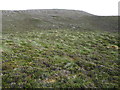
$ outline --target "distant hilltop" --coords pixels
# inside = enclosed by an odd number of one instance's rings
[[[28,30],[37,29],[70,29],[87,30],[85,29],[92,30],[96,30],[113,31],[117,31],[118,29],[118,17],[116,16],[97,16],[83,11],[75,10],[56,9],[55,9],[35,9],[31,10],[4,10],[2,11],[3,23],[3,31],[6,30],[23,30],[30,29]]]

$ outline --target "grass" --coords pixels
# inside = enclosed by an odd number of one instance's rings
[[[120,63],[118,59],[118,50],[120,46],[118,43],[118,35],[114,33],[95,31],[90,31],[68,30],[44,30],[39,31],[35,30],[37,31],[29,31],[31,32],[26,31],[23,33],[18,32],[8,33],[3,34],[2,43],[2,77],[2,84],[3,88],[48,88],[52,87],[57,88],[63,87],[62,88],[70,87],[75,88],[85,87],[83,88],[120,88],[119,63]]]

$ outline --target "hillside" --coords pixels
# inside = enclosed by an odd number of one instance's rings
[[[120,39],[117,30],[118,25],[117,16],[97,16],[87,13],[83,11],[67,10],[59,10],[53,9],[55,10],[32,10],[10,11],[3,11],[3,25],[2,38],[2,43],[0,46],[0,51],[2,54],[2,74],[0,71],[0,77],[2,77],[2,88],[120,88],[120,61],[118,57],[119,55],[118,50],[120,50],[120,43],[118,43]]]
[[[31,32],[27,31],[23,33],[13,32],[15,33],[8,33],[3,35],[2,48],[2,59],[3,57],[2,64],[2,82],[3,88],[48,88],[52,87],[57,88],[69,88],[67,87],[76,88],[120,88],[119,84],[120,78],[120,71],[119,73],[120,62],[118,58],[118,35],[116,34],[101,32],[92,32],[94,31],[81,32],[78,30],[47,30],[41,31],[37,30],[39,31],[33,31]]]
[[[83,11],[72,10],[68,10],[60,9],[61,10],[55,9],[43,9],[41,10],[22,10],[18,11],[14,10],[12,11],[3,11],[3,31],[7,30],[24,30],[41,29],[75,29],[75,30],[77,29],[82,30],[80,29],[89,30],[96,30],[113,31],[117,31],[118,27],[118,20],[117,16],[96,16]]]

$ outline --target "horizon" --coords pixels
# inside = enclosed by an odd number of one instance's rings
[[[9,1],[5,0],[0,3],[0,8],[3,10],[26,10],[41,9],[59,9],[74,10],[84,11],[94,15],[103,16],[117,16],[118,14],[118,4],[119,0],[105,0],[107,1],[101,0],[93,0],[91,1],[87,0],[81,1],[83,0],[70,0],[72,1],[65,0],[67,1],[63,0],[59,1],[53,0],[50,1],[46,0],[42,1],[36,0],[27,1],[29,0],[23,1],[24,0],[19,1],[13,0]]]
[[[4,11],[25,11],[32,10],[30,11],[35,10],[67,10],[70,11],[68,10],[72,11],[76,11],[83,12],[97,16],[119,16],[117,15],[96,15],[86,11],[81,10],[69,9],[58,9],[52,8],[54,9],[25,9],[21,10],[23,9],[19,10],[1,10]]]

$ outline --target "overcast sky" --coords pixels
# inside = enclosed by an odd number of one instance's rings
[[[34,9],[67,9],[82,10],[88,12],[92,14],[99,15],[118,15],[118,3],[120,0],[1,0],[0,3],[0,9],[3,10],[19,10]]]

